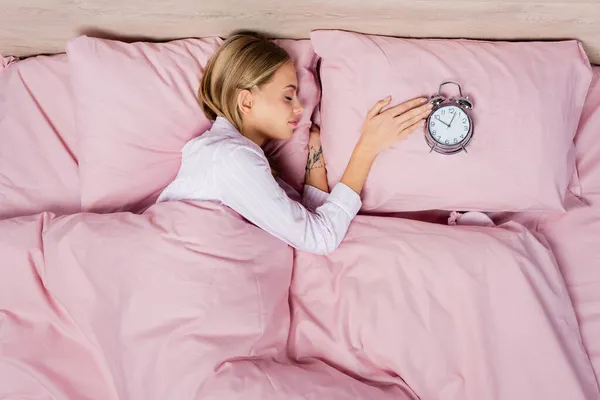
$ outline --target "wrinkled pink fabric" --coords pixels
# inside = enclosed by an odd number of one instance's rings
[[[273,356],[284,348],[289,324],[288,291],[292,268],[292,250],[277,239],[249,224],[230,210],[209,204],[166,203],[155,206],[142,215],[124,213],[111,215],[82,214],[54,219],[45,215],[0,221],[0,277],[0,398],[52,395],[57,399],[97,398],[106,399],[201,399],[203,383],[227,361]]]
[[[46,211],[62,214],[77,212],[81,209],[79,179],[76,149],[77,133],[73,117],[73,102],[70,89],[68,64],[66,54],[55,56],[38,56],[19,61],[0,73],[0,219],[33,214]]]
[[[593,77],[584,107],[575,141],[577,164],[578,173],[581,187],[580,191],[583,199],[588,203],[600,206],[600,67],[593,67]]]
[[[246,400],[250,399],[263,400],[313,400],[317,399],[338,400],[363,400],[367,399],[388,400],[420,400],[405,385],[365,383],[318,360],[312,360],[299,364],[284,363],[271,360],[260,359],[258,360],[240,360],[223,366],[206,384],[202,393],[202,400]]]
[[[520,225],[512,223],[497,228],[445,226],[405,220],[358,216],[341,247],[328,258],[301,253],[297,254],[291,291],[292,303],[292,328],[290,332],[290,353],[299,360],[317,358],[361,378],[381,382],[406,383],[422,400],[564,399],[596,399],[600,394],[587,353],[583,348],[575,314],[564,283],[550,252]]]
[[[556,256],[577,312],[583,339],[594,366],[598,382],[600,382],[600,213],[600,67],[594,67],[592,83],[587,97],[579,129],[575,141],[578,170],[581,186],[582,199],[592,206],[588,209],[580,209],[561,218],[545,220],[540,227],[541,232],[546,235]]]
[[[454,227],[376,217],[358,217],[342,247],[329,258],[297,253],[292,296],[292,330],[286,346],[290,324],[288,298],[292,261],[291,249],[226,208],[208,203],[171,202],[155,205],[141,215],[125,213],[106,215],[84,214],[55,218],[48,214],[0,221],[0,276],[0,397],[53,396],[57,399],[85,398],[90,392],[102,399],[315,399],[446,399],[553,398],[583,399],[598,396],[596,383],[581,342],[575,318],[561,278],[548,252],[516,223],[498,228]]]
[[[17,61],[17,58],[10,56],[5,57],[0,54],[0,73],[9,65]]]
[[[493,219],[499,223],[512,220],[522,223],[549,245],[555,255],[561,272],[565,281],[577,315],[584,345],[592,361],[598,382],[600,380],[600,307],[600,139],[600,68],[594,66],[592,83],[589,90],[575,141],[581,196],[581,200],[571,196],[567,197],[570,211],[565,215],[558,215],[543,213],[504,213],[493,215]],[[591,206],[586,207],[585,202]]]
[[[297,365],[287,358],[285,352],[290,321],[288,294],[292,270],[292,250],[277,239],[246,222],[231,210],[209,203],[170,202],[153,206],[142,215],[125,213],[105,215],[81,214],[58,218],[45,214],[0,221],[0,277],[0,398],[110,399],[235,399],[254,400],[277,399],[347,399],[418,400],[411,390],[397,383],[365,382],[314,359]]]
[[[576,310],[583,341],[592,362],[598,382],[600,382],[600,206],[582,208],[570,211],[567,215],[553,218],[549,217],[541,221],[539,225],[539,231],[548,241],[556,257]]]
[[[577,41],[547,42],[492,42],[438,39],[404,39],[337,31],[313,31],[310,38],[316,53],[322,57],[320,72],[323,93],[320,108],[323,149],[327,161],[330,186],[340,180],[357,141],[367,112],[378,101],[391,94],[393,106],[416,97],[436,95],[441,82],[452,80],[462,84],[463,95],[468,95],[473,103],[474,136],[467,153],[446,156],[431,152],[424,139],[424,130],[420,128],[379,155],[370,173],[363,192],[363,211],[387,213],[438,209],[476,211],[528,211],[545,210],[564,211],[564,196],[575,174],[575,162],[573,141],[592,74],[589,61]],[[441,88],[445,97],[458,97],[458,89],[451,84]]]

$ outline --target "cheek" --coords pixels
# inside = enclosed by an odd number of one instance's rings
[[[260,116],[265,119],[270,120],[274,122],[279,121],[283,121],[287,122],[290,118],[290,116],[293,112],[291,104],[286,102],[282,100],[272,100],[265,103],[261,105],[260,110]]]

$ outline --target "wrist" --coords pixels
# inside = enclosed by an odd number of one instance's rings
[[[378,153],[378,152],[374,147],[374,146],[368,144],[361,139],[357,144],[354,149],[354,153],[361,158],[368,159],[372,161],[374,160]]]

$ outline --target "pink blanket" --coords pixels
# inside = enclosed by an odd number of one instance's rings
[[[54,218],[48,214],[0,221],[0,398],[109,399],[456,399],[594,399],[599,393],[565,287],[549,252],[517,223],[498,228],[451,227],[389,218],[358,217],[341,248],[329,258],[297,253],[295,265],[291,249],[227,209],[207,203],[167,203],[153,206],[141,216],[127,213],[105,215],[85,214]],[[292,285],[292,320],[288,300],[293,265],[295,269]]]
[[[600,204],[595,203],[594,207],[585,207],[574,210],[563,216],[543,220],[539,225],[540,231],[549,242],[556,257],[576,310],[583,341],[590,357],[598,379],[600,383]]]
[[[152,207],[144,215],[122,214],[100,215],[84,214],[55,218],[48,214],[0,221],[0,398],[103,399],[310,399],[317,398],[340,399],[412,399],[396,386],[373,386],[362,383],[320,362],[297,366],[286,361],[284,352],[290,324],[288,294],[292,269],[292,250],[281,242],[246,222],[228,209],[208,204],[167,203]]]
[[[583,347],[575,315],[563,280],[550,252],[521,225],[510,223],[498,228],[472,227],[451,227],[414,221],[359,216],[352,225],[342,247],[328,258],[298,253],[291,290],[293,311],[290,350],[296,360],[318,358],[358,378],[387,383],[406,384],[423,400],[562,399],[597,399],[600,395],[587,353]]]

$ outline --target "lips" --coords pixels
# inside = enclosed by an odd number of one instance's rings
[[[296,128],[299,122],[299,120],[292,120],[294,121],[289,121],[288,124],[289,124],[295,128],[295,126]]]

